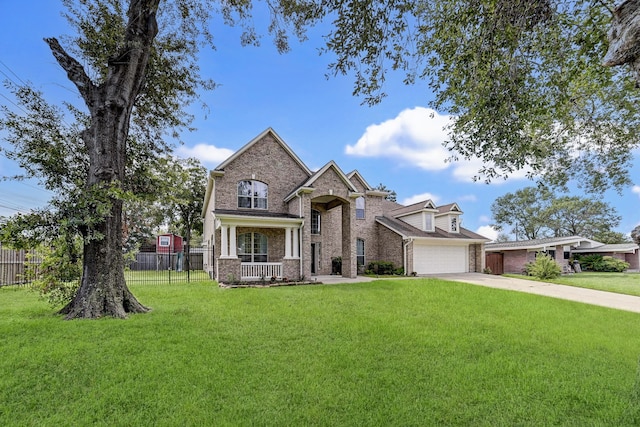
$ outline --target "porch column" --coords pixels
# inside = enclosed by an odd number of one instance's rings
[[[227,228],[229,228],[225,225],[221,225],[221,257],[225,258],[228,257],[228,233]]]
[[[229,239],[230,241],[230,245],[229,256],[232,258],[237,258],[237,252],[236,245],[237,241],[236,234],[236,227],[237,226],[234,225],[230,226],[230,235]]]
[[[299,228],[294,228],[293,231],[293,254],[292,254],[294,258],[300,258],[299,237]]]
[[[284,258],[289,260],[292,256],[291,251],[291,231],[292,231],[290,227],[286,227],[288,228],[285,228],[285,251]]]

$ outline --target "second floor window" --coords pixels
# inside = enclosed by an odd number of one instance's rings
[[[364,197],[358,197],[356,200],[356,219],[365,219],[365,201]]]
[[[251,180],[238,181],[238,208],[263,209],[267,209],[268,185],[262,182]]]
[[[320,234],[320,224],[321,219],[320,212],[312,208],[311,213],[311,234],[316,234],[316,235]]]
[[[458,232],[458,218],[454,216],[455,217],[451,217],[451,232]]]

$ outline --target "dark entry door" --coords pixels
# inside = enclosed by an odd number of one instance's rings
[[[317,265],[317,244],[315,243],[311,243],[311,274],[313,275],[317,274],[316,263]]]
[[[486,267],[490,269],[492,274],[497,275],[501,275],[504,273],[503,260],[503,253],[486,253]]]

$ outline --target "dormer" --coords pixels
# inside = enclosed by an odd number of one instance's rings
[[[435,216],[438,211],[431,199],[396,210],[392,213],[394,217],[401,220],[414,227],[426,232],[431,232],[435,231]]]
[[[437,208],[436,219],[436,226],[441,229],[447,232],[452,233],[460,233],[461,222],[461,218],[462,212],[459,207],[456,203],[445,205]]]

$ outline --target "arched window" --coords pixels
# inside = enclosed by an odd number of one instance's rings
[[[320,212],[318,210],[312,209],[311,212],[311,234],[315,234],[316,235],[320,234],[320,230],[321,218]]]
[[[243,233],[238,235],[237,253],[242,262],[268,262],[268,257],[267,253],[268,247],[268,242],[266,236],[260,233]]]
[[[356,219],[365,219],[365,198],[361,196],[356,199]]]
[[[238,208],[261,209],[267,209],[268,185],[262,182],[253,180],[244,180],[238,182]]]

